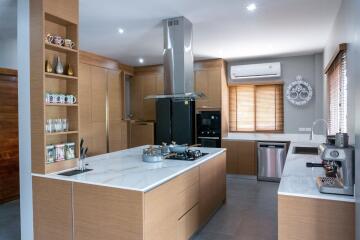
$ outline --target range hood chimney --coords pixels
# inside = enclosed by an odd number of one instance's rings
[[[164,46],[163,56],[164,58],[164,95],[154,95],[145,97],[145,99],[164,98],[197,98],[203,96],[203,94],[198,94],[194,92],[194,73],[193,71],[194,61],[192,49],[192,39],[193,35],[192,28],[192,23],[184,17],[177,17],[163,20]]]

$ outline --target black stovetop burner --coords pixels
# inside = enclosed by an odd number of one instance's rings
[[[189,161],[193,161],[199,158],[208,154],[209,153],[203,153],[199,150],[186,150],[185,152],[181,153],[177,153],[168,157],[166,157],[166,159],[171,160],[180,160]]]

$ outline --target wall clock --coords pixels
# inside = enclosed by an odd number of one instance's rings
[[[297,106],[301,106],[305,105],[312,99],[313,93],[311,85],[307,82],[302,79],[304,78],[300,75],[296,77],[296,81],[291,82],[287,87],[286,96],[289,102]]]

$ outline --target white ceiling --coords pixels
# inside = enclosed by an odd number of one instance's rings
[[[0,39],[7,39],[16,38],[17,20],[17,5],[17,1],[15,0],[0,0]]]
[[[145,65],[162,63],[162,51],[163,41],[161,20],[168,17],[185,16],[193,23],[194,39],[194,54],[197,59],[222,57],[228,60],[235,59],[309,53],[320,52],[324,47],[342,0],[130,0],[102,0],[80,0],[80,48],[113,58],[130,65],[140,65],[137,58],[142,57]],[[254,2],[257,6],[257,10],[251,13],[246,10],[246,5]],[[125,29],[125,33],[121,35],[117,32],[118,27]]]

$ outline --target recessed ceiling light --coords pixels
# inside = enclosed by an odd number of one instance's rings
[[[123,34],[124,33],[124,29],[122,28],[118,28],[118,33]]]
[[[252,12],[256,10],[257,7],[256,4],[252,3],[250,4],[246,7],[248,11]]]
[[[139,58],[138,62],[139,60],[139,63],[143,64],[141,63],[144,63],[144,59],[143,58]]]

